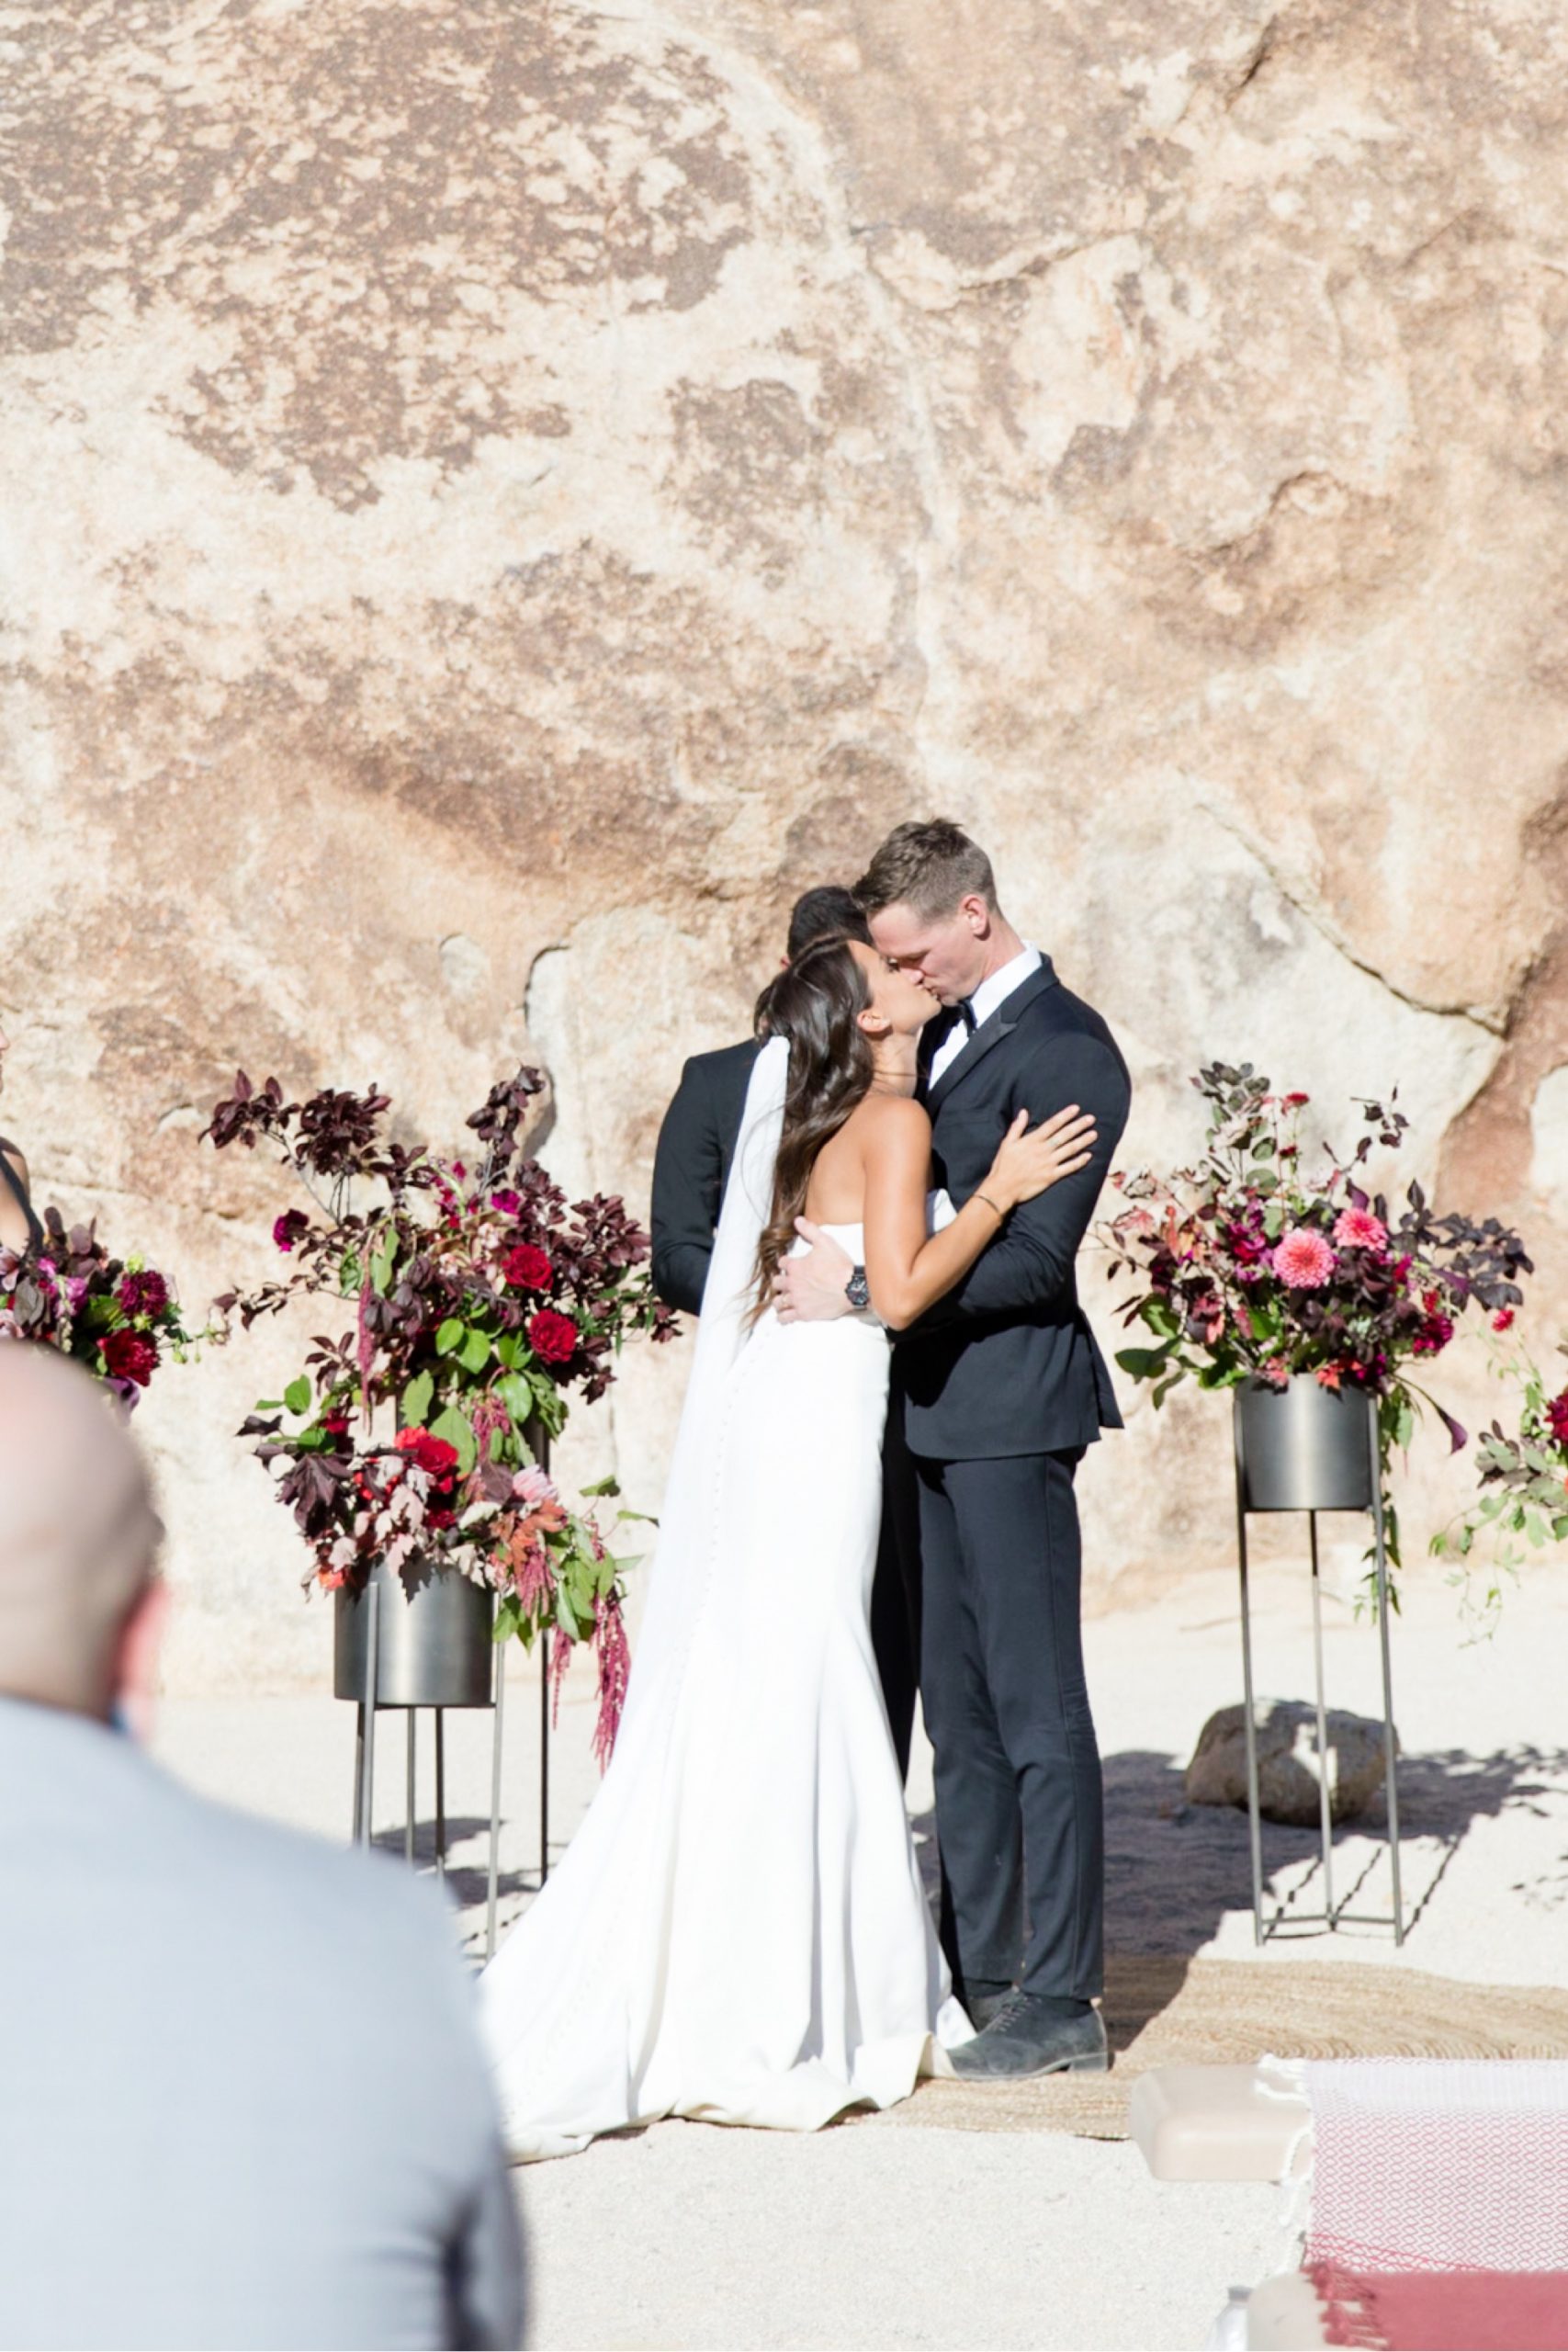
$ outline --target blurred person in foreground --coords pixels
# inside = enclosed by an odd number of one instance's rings
[[[161,1532],[138,1451],[89,1376],[44,1348],[0,1342],[0,1876],[9,1892],[0,1951],[0,2344],[9,2346],[500,2346],[518,2344],[523,2320],[519,2236],[465,1982],[439,1903],[384,1861],[350,1854],[187,1794],[109,1723],[115,1709],[144,1724],[163,1606],[152,1566]]]

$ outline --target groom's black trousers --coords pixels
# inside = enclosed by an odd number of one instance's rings
[[[889,1403],[883,1449],[883,1504],[878,1553],[870,1606],[872,1641],[900,1777],[908,1779],[919,1678],[920,1620],[919,1498],[912,1462],[905,1441],[901,1398],[894,1395]]]
[[[948,1463],[917,1459],[921,1577],[921,1702],[935,1756],[937,1826],[942,1871],[942,1943],[956,1980],[1021,1984],[1030,1992],[1089,1999],[1102,1992],[1103,1787],[1082,1660],[1079,1602],[1081,1548],[1073,1476],[1082,1450]]]

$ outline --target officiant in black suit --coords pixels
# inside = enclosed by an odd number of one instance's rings
[[[653,1281],[660,1298],[687,1313],[698,1314],[719,1214],[759,1041],[753,1038],[689,1057],[660,1128],[654,1165],[651,1216]],[[918,1593],[906,1568],[915,1554],[911,1481],[898,1456],[895,1430],[871,1613],[873,1642],[900,1772],[908,1771],[918,1678],[919,1634]],[[785,962],[792,962],[817,939],[843,934],[871,943],[865,916],[848,889],[829,885],[808,890],[795,902],[788,924]]]
[[[1082,1660],[1079,1621],[1080,1542],[1073,1476],[1088,1445],[1121,1422],[1108,1372],[1077,1296],[1074,1261],[1129,1114],[1129,1074],[1107,1024],[1014,930],[1000,910],[989,858],[954,825],[940,820],[897,828],[855,888],[879,949],[930,987],[950,1011],[931,1031],[921,1096],[931,1117],[934,1179],[960,1206],[984,1181],[1000,1136],[1021,1109],[1034,1125],[1071,1104],[1093,1115],[1098,1136],[1088,1167],[1015,1211],[969,1273],[895,1346],[890,1425],[901,1417],[918,1511],[922,1623],[919,1690],[933,1749],[945,1951],[979,2037],[952,2053],[961,2075],[1014,2077],[1107,2064],[1103,2025],[1092,2005],[1102,1990],[1103,1832],[1100,1770]],[[807,1226],[814,1249],[782,1268],[780,1313],[813,1318],[845,1311],[849,1261]]]

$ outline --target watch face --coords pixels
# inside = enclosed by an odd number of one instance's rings
[[[857,1309],[863,1309],[869,1305],[869,1288],[864,1269],[858,1267],[852,1271],[846,1283],[846,1296],[851,1306]]]

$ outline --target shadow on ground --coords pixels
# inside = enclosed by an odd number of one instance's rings
[[[445,1879],[447,1895],[459,1910],[466,1911],[487,1903],[489,1887],[488,1844],[490,1823],[488,1816],[448,1815],[446,1825],[448,1860]],[[413,1856],[415,1870],[434,1872],[435,1865],[435,1825],[433,1817],[415,1821]],[[501,1870],[497,1879],[498,1905],[538,1888],[537,1868],[531,1871]],[[406,1829],[400,1826],[378,1831],[372,1841],[375,1849],[402,1860],[407,1857]],[[450,1859],[455,1849],[468,1845],[478,1840],[480,1860],[456,1862]]]
[[[1226,1914],[1250,1910],[1251,1895],[1247,1815],[1243,1809],[1190,1805],[1185,1797],[1183,1767],[1162,1753],[1128,1749],[1105,1756],[1107,2025],[1112,2049],[1122,2049],[1181,1991],[1190,1960],[1213,1939]],[[1568,1778],[1568,1750],[1522,1747],[1480,1758],[1458,1748],[1401,1758],[1399,1771],[1401,1846],[1407,1923],[1417,1925],[1472,1824],[1520,1804],[1540,1814],[1550,1799],[1562,1800]],[[1265,1822],[1261,1829],[1266,1903],[1286,1905],[1282,1933],[1289,1938],[1291,1915],[1322,1910],[1319,1831]],[[1358,1908],[1385,1909],[1390,1899],[1382,1844],[1387,1829],[1382,1792],[1364,1813],[1336,1830],[1336,1898]],[[925,1813],[913,1823],[924,1882],[935,1908],[939,1871],[933,1816]],[[1562,1869],[1517,1890],[1540,1908],[1568,1904],[1568,1860]],[[1298,1951],[1310,1957],[1319,1937],[1301,1934]]]
[[[1165,1756],[1134,1749],[1105,1758],[1108,1947],[1114,1951],[1191,1954],[1211,1940],[1226,1912],[1246,1911],[1251,1903],[1247,1820],[1243,1809],[1190,1805],[1185,1799],[1182,1768]],[[1520,1804],[1539,1812],[1545,1798],[1561,1793],[1568,1767],[1568,1751],[1523,1747],[1481,1758],[1458,1749],[1402,1757],[1399,1768],[1401,1843],[1409,1924],[1416,1925],[1472,1823]],[[1305,1912],[1322,1908],[1318,1830],[1263,1822],[1262,1843],[1266,1898]],[[1382,1791],[1362,1814],[1337,1830],[1336,1849],[1353,1849],[1336,1879],[1336,1898],[1358,1901],[1358,1883],[1377,1869],[1381,1857],[1365,1851],[1368,1838],[1381,1843],[1387,1830]]]

